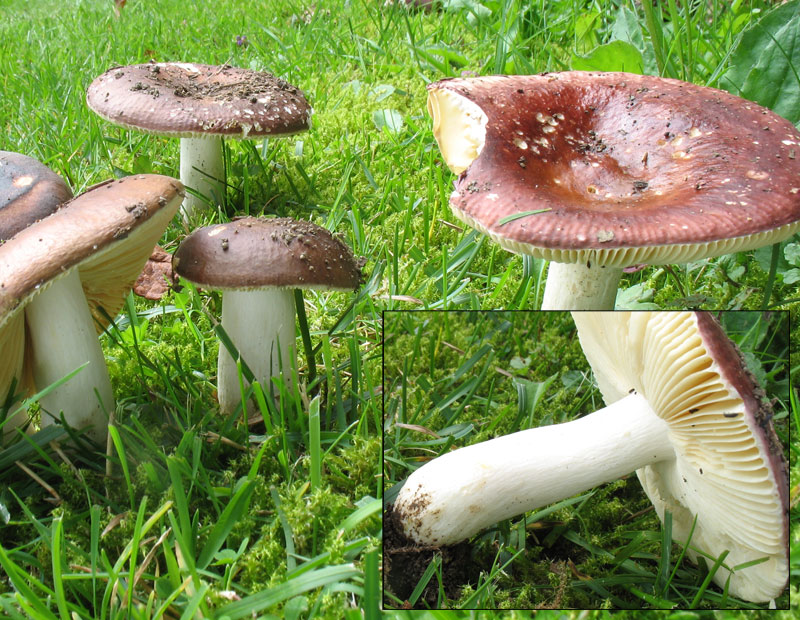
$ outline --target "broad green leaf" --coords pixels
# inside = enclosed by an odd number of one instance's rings
[[[787,262],[794,266],[800,266],[800,244],[796,243],[790,243],[785,246],[784,251],[784,255]]]
[[[730,67],[720,80],[720,87],[769,108],[794,123],[800,122],[800,0],[793,0],[774,9],[745,31],[731,58]]]
[[[641,52],[632,44],[621,40],[617,40],[597,47],[585,55],[572,54],[571,66],[574,70],[597,71],[622,71],[633,73],[642,74],[644,69],[644,62]]]
[[[404,123],[403,116],[399,111],[392,109],[384,109],[382,110],[376,110],[373,114],[373,122],[378,130],[385,129],[392,133],[397,133],[402,130]]]
[[[800,269],[791,269],[783,273],[783,282],[786,284],[793,284],[800,281]]]

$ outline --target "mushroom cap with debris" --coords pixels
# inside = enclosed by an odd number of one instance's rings
[[[174,179],[159,175],[137,175],[96,185],[77,197],[63,204],[52,214],[30,225],[0,245],[0,349],[3,353],[3,362],[0,366],[0,392],[4,398],[12,380],[16,380],[18,391],[33,393],[32,362],[28,353],[28,337],[24,308],[55,281],[76,270],[98,334],[119,311],[126,296],[153,248],[177,210],[184,193],[182,185]]]
[[[209,226],[197,230],[183,240],[173,257],[173,269],[181,276],[198,285],[219,290],[249,290],[267,287],[330,290],[356,290],[362,281],[361,265],[347,246],[336,238],[326,229],[310,222],[284,218],[265,219],[253,217],[242,217],[227,223]]]
[[[270,73],[239,68],[228,65],[209,65],[189,63],[170,62],[143,64],[112,68],[95,79],[87,89],[87,105],[110,123],[159,135],[178,137],[196,137],[214,135],[224,137],[247,138],[294,134],[310,128],[311,108],[302,91]]]
[[[428,107],[432,116],[434,132],[447,165],[459,175],[449,202],[455,215],[511,251],[565,263],[588,263],[622,267],[640,263],[659,264],[687,261],[760,247],[786,239],[800,228],[800,133],[791,123],[763,107],[722,91],[670,79],[622,73],[575,72],[536,75],[446,79],[429,85]]]

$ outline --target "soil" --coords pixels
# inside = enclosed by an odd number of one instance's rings
[[[466,542],[450,546],[418,546],[404,535],[399,525],[391,503],[384,512],[383,527],[383,571],[384,593],[389,593],[406,602],[436,554],[441,556],[442,587],[447,598],[457,598],[462,587],[470,583],[477,583],[479,571],[471,556],[471,546]],[[434,576],[429,582],[414,606],[408,606],[403,609],[424,608],[434,608],[437,604],[439,585],[438,579]],[[384,602],[385,608],[392,608],[396,603],[385,598]]]

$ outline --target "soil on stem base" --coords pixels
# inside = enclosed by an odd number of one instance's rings
[[[457,598],[462,587],[469,583],[477,583],[478,569],[471,557],[471,547],[467,541],[449,546],[419,546],[404,535],[393,509],[393,505],[389,504],[384,514],[383,525],[383,570],[384,592],[388,592],[406,602],[436,554],[441,556],[442,587],[447,598]],[[433,576],[423,591],[416,604],[418,608],[435,608],[437,604],[439,585],[438,577]],[[393,604],[386,600],[387,605]]]

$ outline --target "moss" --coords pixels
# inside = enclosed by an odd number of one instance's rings
[[[357,434],[353,439],[351,445],[342,447],[325,459],[326,481],[330,486],[333,493],[339,493],[357,500],[365,496],[376,495],[376,487],[379,483],[373,478],[375,473],[375,464],[380,458],[381,437],[375,436],[365,438]]]

